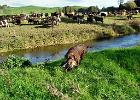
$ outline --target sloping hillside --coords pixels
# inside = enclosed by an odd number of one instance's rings
[[[28,13],[29,14],[34,12],[37,13],[50,13],[58,11],[60,11],[64,8],[60,7],[46,7],[32,6],[25,6],[21,7],[7,7],[4,11],[0,12],[0,14],[7,14],[5,15],[10,14],[15,14]],[[79,8],[84,8],[86,7],[78,6],[73,6],[72,8],[76,10],[81,9]]]

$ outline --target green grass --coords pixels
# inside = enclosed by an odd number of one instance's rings
[[[39,64],[26,67],[26,66],[22,67],[18,66],[14,67],[6,67],[6,63],[0,70],[0,99],[11,100],[26,100],[24,99],[33,100],[72,100],[109,100],[139,100],[140,98],[140,58],[139,60],[140,54],[140,47],[132,47],[134,48],[123,49],[119,49],[107,50],[95,53],[87,53],[81,63],[79,67],[69,72],[65,72],[60,65],[64,59],[59,61],[46,63],[44,64]],[[15,57],[12,62],[16,62],[12,64],[15,64],[18,60],[15,61]]]

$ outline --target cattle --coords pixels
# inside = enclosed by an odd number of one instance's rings
[[[52,23],[55,23],[53,24],[58,25],[59,22],[61,22],[60,13],[54,12],[55,13],[51,13],[51,19]]]
[[[9,25],[7,19],[3,20],[3,21],[5,25],[5,27],[9,27]]]
[[[102,17],[94,16],[94,18],[97,24],[98,20],[99,21],[103,23],[103,18]]]
[[[0,16],[0,20],[4,20],[5,18],[4,17],[6,16]]]
[[[25,14],[20,14],[19,16],[21,20],[26,20],[27,19],[27,15]]]
[[[12,18],[12,23],[15,25],[21,25],[21,17],[20,16],[16,16]]]
[[[43,13],[39,14],[37,14],[37,18],[42,18],[43,17]]]
[[[78,20],[77,15],[75,15],[71,18],[74,20],[77,20],[77,18]]]
[[[91,14],[89,14],[87,18],[87,23],[93,23],[93,15]]]
[[[30,16],[30,17],[35,18],[42,18],[43,17],[43,13],[32,13]]]
[[[108,16],[104,13],[101,13],[102,18],[103,17],[104,17]]]
[[[55,12],[50,14],[52,15],[50,16],[56,16],[61,15],[59,13]]]
[[[73,68],[79,66],[80,63],[83,58],[83,57],[87,50],[87,46],[82,44],[79,44],[79,45],[72,47],[69,49],[65,56],[66,59],[66,63],[63,65],[66,71],[72,70]]]
[[[43,25],[51,25],[52,23],[52,17],[48,16],[48,17],[43,19],[42,21]]]
[[[32,17],[37,17],[37,14],[36,13],[32,13],[31,16]]]
[[[100,12],[100,14],[99,15],[103,17],[106,17],[108,14],[108,12]]]
[[[48,16],[49,17],[41,19],[41,23],[43,26],[47,26],[52,25],[52,18]]]
[[[132,15],[128,15],[127,17],[129,21],[130,20],[132,19]]]
[[[3,20],[1,20],[0,23],[0,27],[9,27],[8,21],[5,19]]]
[[[39,19],[37,18],[29,18],[28,21],[29,24],[37,24],[35,25],[39,24]]]
[[[84,15],[74,15],[72,19],[77,21],[79,24],[84,21]]]
[[[28,21],[29,24],[33,23],[33,19],[31,18],[29,18]]]
[[[65,17],[66,15],[69,19],[72,18],[73,18],[74,14],[65,14]]]
[[[47,13],[45,13],[45,17],[48,17],[50,15]]]
[[[128,20],[131,20],[132,18],[132,14],[130,14],[127,16]]]
[[[43,26],[50,26],[51,25],[53,29],[54,25],[58,25],[59,23],[60,21],[61,23],[61,19],[59,15],[55,16],[49,16],[46,18],[42,19],[42,22]]]
[[[3,21],[0,21],[0,27],[2,28],[4,25]]]
[[[56,16],[51,16],[51,24],[53,28],[54,25],[58,25],[58,20]]]

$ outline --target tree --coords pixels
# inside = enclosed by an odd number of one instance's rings
[[[106,8],[104,7],[100,10],[102,11],[106,11]]]
[[[2,9],[7,9],[9,7],[6,5],[1,6],[4,8]]]
[[[116,8],[113,6],[111,7],[107,7],[106,10],[108,12],[115,12]]]
[[[109,12],[113,12],[112,13],[116,11],[117,8],[116,8],[113,6],[109,7],[106,8],[104,6],[101,11]]]
[[[126,3],[125,4],[126,9],[131,10],[137,7],[136,3],[134,1],[130,1]]]
[[[118,2],[119,6],[124,3],[124,0],[118,0]]]
[[[77,10],[79,11],[77,12],[86,13],[87,11],[87,9],[85,8],[81,8]]]
[[[139,8],[140,6],[140,0],[134,0],[134,1]]]
[[[124,4],[120,4],[119,6],[119,10],[123,10],[126,9],[126,5]]]
[[[89,12],[99,12],[99,10],[98,6],[90,6],[88,9]]]
[[[74,10],[74,8],[70,6],[65,6],[67,7],[63,7],[63,11],[62,9],[63,13],[67,14],[73,12]]]

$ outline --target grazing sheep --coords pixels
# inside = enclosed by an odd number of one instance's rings
[[[87,46],[80,44],[82,45],[78,45],[70,48],[67,53],[65,57],[66,57],[67,61],[66,59],[66,62],[64,66],[66,71],[69,70],[73,69],[74,67],[78,66],[83,58],[83,57],[87,50]]]

